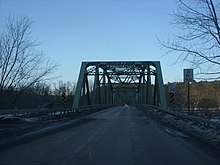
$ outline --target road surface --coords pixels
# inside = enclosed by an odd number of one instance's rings
[[[131,106],[117,106],[119,107],[110,108],[87,116],[85,122],[69,128],[24,144],[15,147],[0,153],[0,164],[3,165],[55,165],[143,165],[205,165],[220,164],[220,162],[217,153],[203,143],[194,141],[192,137],[186,135],[161,125],[149,118],[142,112]]]

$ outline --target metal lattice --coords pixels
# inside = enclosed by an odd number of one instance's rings
[[[166,103],[164,91],[163,86],[163,82],[160,64],[160,62],[156,61],[124,61],[122,62],[82,62],[81,68],[77,85],[76,91],[73,102],[73,107],[83,105],[108,104],[143,104],[158,105],[166,109]]]

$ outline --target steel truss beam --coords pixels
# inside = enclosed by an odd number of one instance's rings
[[[76,91],[73,102],[73,107],[84,105],[107,104],[146,104],[162,106],[163,110],[167,108],[167,104],[164,91],[162,75],[160,63],[159,61],[123,61],[121,62],[82,62],[81,68],[77,84]]]

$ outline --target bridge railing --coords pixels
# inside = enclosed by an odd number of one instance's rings
[[[48,109],[44,108],[38,109],[25,109],[7,110],[0,110],[0,119],[6,117],[10,118],[11,117],[31,118],[36,117],[40,117],[44,116],[48,118],[53,117],[64,117],[74,115],[83,115],[83,114],[95,112],[100,110],[106,108],[113,106],[114,105],[90,105],[88,106],[80,106],[72,108],[66,108]]]
[[[159,112],[160,111],[165,113],[168,114],[172,115],[179,118],[186,119],[193,121],[195,121],[203,125],[213,127],[217,129],[220,129],[220,123],[214,122],[215,121],[210,121],[210,120],[198,117],[185,114],[175,111],[161,109],[161,108],[156,106],[150,105],[138,105],[138,107],[143,108],[149,109],[156,112],[157,111]]]

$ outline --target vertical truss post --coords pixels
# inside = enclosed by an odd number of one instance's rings
[[[111,82],[111,81],[108,75],[106,74],[108,82],[107,95],[108,100],[107,98],[108,105],[109,104],[113,104],[113,99],[114,101],[113,96],[113,88]]]
[[[139,104],[139,94],[138,89],[136,89],[135,94],[135,104]]]
[[[105,93],[106,97],[106,104],[110,104],[110,86],[108,82],[106,85],[106,95]]]
[[[106,99],[107,94],[106,87],[106,79],[105,75],[106,77],[106,72],[104,69],[103,76],[103,81],[102,90],[102,94],[103,102],[101,103],[106,104],[107,104]]]
[[[110,84],[109,82],[109,102],[110,104],[114,104],[113,92],[113,88]]]
[[[105,87],[105,93],[104,91],[105,95],[105,102],[106,104],[110,104],[109,97],[109,83],[108,76],[106,70],[104,70],[105,78],[104,82],[105,80],[105,85],[104,89]]]
[[[154,95],[153,100],[153,105],[157,105],[157,97],[158,99],[157,92],[157,85],[158,87],[157,82],[157,74],[155,74],[155,82],[154,89],[154,93],[153,97]]]
[[[85,75],[84,74],[83,87],[81,98],[81,102],[84,106],[86,103],[86,86],[85,81],[87,76]]]
[[[138,104],[139,104],[143,103],[141,101],[141,88],[139,86],[138,93]]]
[[[112,99],[112,104],[116,104],[115,101],[115,92],[113,90]]]
[[[95,98],[94,96],[95,100],[95,104],[101,104],[101,98],[100,87],[99,72],[99,68],[100,67],[96,66],[95,77],[94,86],[94,90]]]
[[[114,104],[114,96],[113,87],[111,85],[109,89],[109,94],[110,104]]]
[[[142,96],[141,98],[142,92],[142,79],[143,75],[142,72],[139,79],[138,88],[138,104],[142,104]]]
[[[151,81],[151,76],[150,67],[148,64],[147,69],[147,104],[152,104],[152,96]]]
[[[146,104],[147,102],[147,85],[145,77],[145,71],[144,73],[145,69],[144,68],[143,73],[143,89],[142,98],[143,96],[142,100],[142,104]]]
[[[86,67],[87,63],[85,62],[83,62],[81,66],[81,67],[78,80],[76,90],[74,97],[72,108],[73,107],[79,106],[80,102],[81,94],[84,81],[84,77],[86,73]]]
[[[93,84],[92,95],[92,104],[96,104],[96,74],[95,76]]]
[[[86,96],[87,94],[87,102],[90,106],[91,105],[90,94],[89,84],[88,79],[88,75],[86,75],[86,79],[85,82],[87,91]]]
[[[158,91],[160,104],[161,108],[165,109],[166,111],[167,107],[167,103],[164,90],[163,78],[162,77],[161,67],[159,62],[155,62],[156,67],[157,77],[156,75],[157,85]]]

